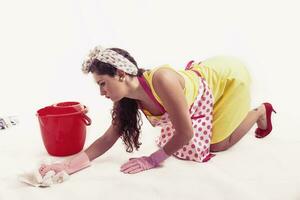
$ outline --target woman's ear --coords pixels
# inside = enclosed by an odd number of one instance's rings
[[[126,73],[124,71],[117,69],[117,71],[116,75],[119,76],[119,80],[122,81],[126,78],[125,77]]]

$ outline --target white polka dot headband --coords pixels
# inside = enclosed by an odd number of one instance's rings
[[[90,71],[90,67],[95,58],[96,59],[102,62],[110,64],[119,69],[129,74],[133,75],[137,75],[138,71],[138,68],[126,58],[120,54],[112,50],[108,49],[104,49],[104,48],[100,46],[97,46],[93,49],[92,49],[84,61],[82,65],[82,70],[84,73],[88,73]]]

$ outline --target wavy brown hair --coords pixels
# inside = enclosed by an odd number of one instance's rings
[[[133,152],[134,148],[138,150],[141,144],[139,140],[141,129],[142,121],[141,114],[138,109],[138,105],[137,100],[125,97],[117,102],[115,102],[111,113],[112,115],[112,123],[116,126],[121,137],[126,147],[126,152]],[[90,67],[89,72],[98,74],[99,75],[108,75],[114,77],[117,73],[117,68],[110,64],[102,62],[96,59],[92,63]],[[112,50],[120,54],[129,60],[133,64],[138,67],[136,62],[134,58],[126,51],[122,49],[118,48],[109,48]],[[137,76],[142,76],[144,69],[138,68],[138,72]],[[133,75],[127,74],[130,76],[135,76]]]

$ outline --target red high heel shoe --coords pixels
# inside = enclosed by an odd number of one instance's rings
[[[258,138],[263,138],[267,136],[272,130],[272,126],[271,117],[272,112],[276,112],[275,113],[277,112],[275,111],[270,103],[263,103],[265,107],[266,111],[267,128],[264,130],[259,128],[258,127],[255,131],[256,134],[254,135]]]

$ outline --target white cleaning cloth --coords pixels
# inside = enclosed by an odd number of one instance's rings
[[[54,184],[61,183],[69,179],[69,175],[64,171],[63,171],[56,173],[53,171],[52,170],[47,172],[43,178],[37,169],[33,172],[29,173],[24,173],[20,175],[19,176],[19,180],[24,183],[28,184],[32,186],[39,187],[48,187]]]

